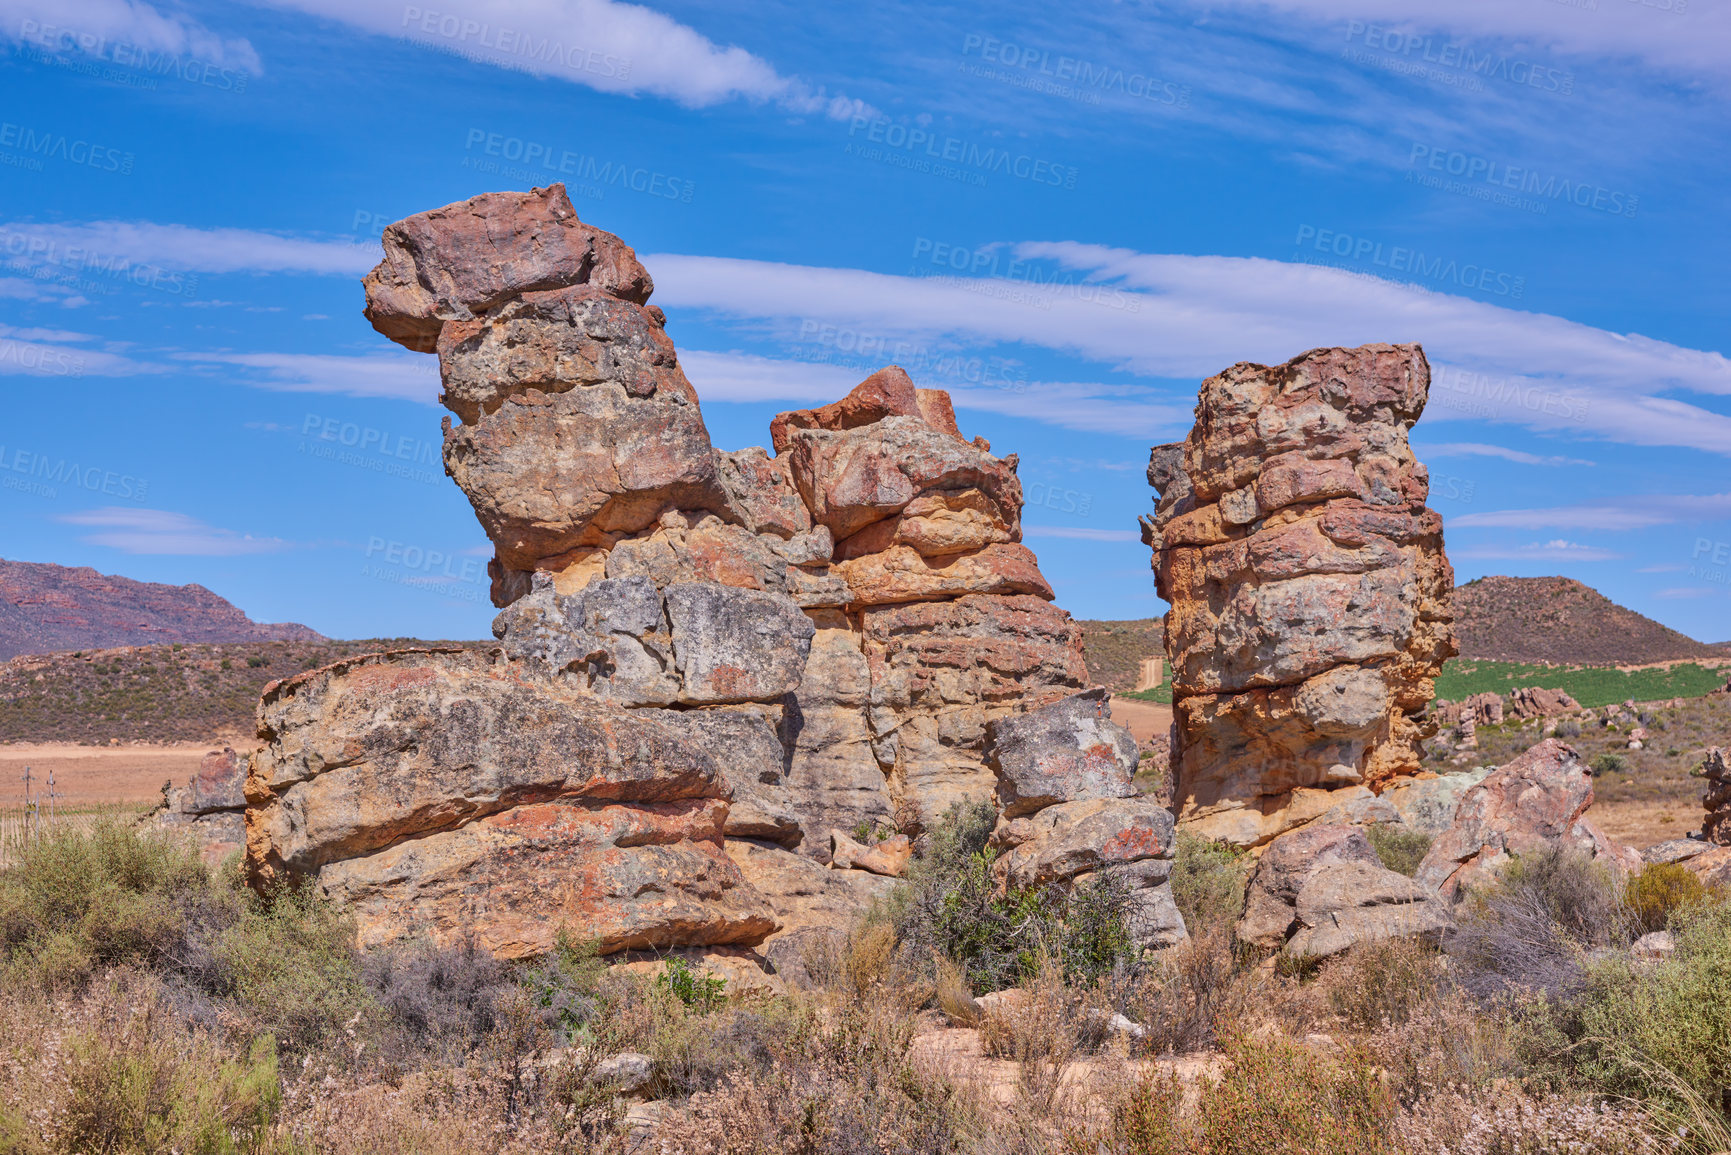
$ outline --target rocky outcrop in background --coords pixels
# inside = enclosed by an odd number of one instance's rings
[[[1079,633],[1021,542],[1018,462],[960,434],[948,396],[888,366],[832,405],[778,415],[771,425],[772,449],[715,450],[642,266],[623,241],[578,221],[562,186],[481,196],[393,224],[384,234],[385,259],[365,280],[368,319],[405,348],[438,354],[446,408],[444,461],[496,547],[491,569],[497,652],[404,651],[354,658],[271,685],[260,705],[261,749],[247,778],[247,867],[256,886],[308,879],[354,911],[367,943],[424,931],[443,941],[471,933],[498,955],[545,952],[561,929],[601,940],[603,950],[755,944],[811,926],[840,926],[891,885],[916,837],[956,802],[998,798],[1005,882],[1066,887],[1107,873],[1128,883],[1139,942],[1158,947],[1184,936],[1167,884],[1173,845],[1172,816],[1130,789],[1136,746],[1088,687]]]
[[[1160,594],[1172,604],[1164,636],[1173,671],[1175,800],[1180,822],[1203,836],[1254,847],[1313,820],[1346,821],[1381,788],[1419,769],[1420,713],[1432,697],[1432,680],[1455,650],[1448,599],[1454,580],[1443,550],[1441,517],[1427,508],[1428,474],[1409,449],[1407,433],[1422,411],[1430,382],[1429,366],[1417,345],[1367,345],[1358,349],[1317,349],[1274,368],[1242,362],[1203,383],[1188,439],[1153,449],[1147,477],[1159,494],[1156,513],[1143,521]]]

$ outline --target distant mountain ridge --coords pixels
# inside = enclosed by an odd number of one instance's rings
[[[1615,603],[1587,585],[1569,578],[1487,576],[1459,586],[1452,593],[1461,657],[1514,662],[1602,665],[1627,665],[1728,656],[1724,647],[1705,644]]]
[[[102,574],[92,568],[0,560],[0,661],[25,654],[171,643],[221,643],[325,640],[318,632],[298,623],[257,623],[224,598],[197,584],[174,586]]]

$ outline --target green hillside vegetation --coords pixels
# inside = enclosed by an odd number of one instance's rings
[[[1445,664],[1442,675],[1436,679],[1435,693],[1437,698],[1456,702],[1475,693],[1488,692],[1504,695],[1516,687],[1531,686],[1564,690],[1585,707],[1594,708],[1630,700],[1651,701],[1676,697],[1698,697],[1726,685],[1727,670],[1691,662],[1629,671],[1593,666],[1559,666],[1473,659],[1453,659]]]

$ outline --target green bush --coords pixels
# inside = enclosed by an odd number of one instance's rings
[[[1414,876],[1433,840],[1428,836],[1390,824],[1374,824],[1365,828],[1366,835],[1382,866],[1409,877]]]
[[[693,971],[683,957],[675,955],[665,959],[663,972],[654,979],[654,987],[671,995],[688,1009],[701,1013],[709,1013],[724,1004],[726,980],[705,971]]]
[[[1108,876],[1066,891],[1056,887],[999,890],[992,868],[997,853],[985,845],[997,818],[990,800],[952,806],[929,833],[927,853],[910,866],[907,885],[893,894],[889,915],[904,957],[926,965],[935,953],[956,963],[975,995],[1003,989],[1037,973],[1042,956],[1049,959],[1074,981],[1093,981],[1130,959],[1133,950],[1127,923],[1128,885]]]
[[[1591,762],[1592,771],[1596,775],[1608,773],[1621,773],[1626,772],[1631,768],[1628,759],[1616,753],[1606,752],[1595,756]]]
[[[1699,903],[1707,897],[1707,889],[1695,874],[1679,863],[1652,863],[1630,878],[1625,888],[1625,901],[1636,924],[1636,933],[1643,934],[1664,929],[1673,912]]]
[[[1174,900],[1193,935],[1208,925],[1234,923],[1243,911],[1245,883],[1251,862],[1246,853],[1224,842],[1212,842],[1181,829],[1177,832],[1176,853],[1170,882]]]
[[[1676,949],[1672,957],[1640,970],[1619,959],[1594,969],[1590,986],[1565,1011],[1564,1029],[1575,1040],[1575,1069],[1608,1092],[1676,1101],[1687,1092],[1718,1105],[1723,1087],[1731,1086],[1731,1001],[1724,993],[1731,988],[1731,905],[1721,902],[1685,908],[1671,916]]]

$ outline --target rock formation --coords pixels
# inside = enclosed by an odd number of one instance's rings
[[[1006,883],[1068,885],[1108,872],[1131,884],[1141,941],[1160,946],[1184,933],[1166,883],[1172,847],[1171,815],[1133,796],[1134,740],[1105,716],[1103,695],[1087,693],[1080,634],[1021,543],[1018,462],[960,434],[948,396],[885,367],[835,404],[777,415],[766,450],[716,451],[635,253],[619,240],[577,220],[562,187],[483,195],[390,225],[383,262],[365,279],[368,317],[384,336],[439,358],[446,407],[444,462],[496,547],[490,569],[499,649],[493,653],[414,651],[360,657],[272,684],[260,705],[261,750],[247,781],[248,866],[256,885],[307,878],[354,910],[368,943],[426,929],[439,939],[470,932],[500,955],[542,952],[562,929],[601,940],[603,950],[753,944],[812,925],[841,926],[899,874],[916,837],[956,802],[1000,798]]]
[[[1594,799],[1591,771],[1582,763],[1575,749],[1554,738],[1542,741],[1487,777],[1463,796],[1450,827],[1435,839],[1414,878],[1447,898],[1458,898],[1465,890],[1489,880],[1493,871],[1514,856],[1553,846],[1580,852],[1619,870],[1638,870],[1643,863],[1639,852],[1608,840],[1584,815]]]
[[[1431,374],[1418,345],[1368,345],[1357,349],[1317,349],[1276,367],[1240,363],[1203,383],[1188,439],[1153,449],[1147,477],[1159,494],[1156,513],[1143,521],[1160,593],[1171,605],[1164,636],[1172,668],[1176,739],[1173,760],[1179,821],[1204,836],[1253,847],[1358,800],[1419,769],[1417,743],[1426,733],[1416,716],[1428,703],[1442,662],[1455,653],[1448,599],[1454,578],[1443,552],[1441,517],[1426,507],[1427,473],[1408,447],[1407,432],[1423,410]]]
[[[1694,771],[1694,775],[1705,779],[1707,784],[1701,801],[1705,812],[1701,837],[1707,843],[1717,846],[1731,846],[1731,771],[1728,767],[1724,750],[1718,747],[1711,747],[1706,752],[1701,766]]]
[[[1245,910],[1234,931],[1239,942],[1262,949],[1282,949],[1294,957],[1320,958],[1339,954],[1355,944],[1406,936],[1438,937],[1453,924],[1446,906],[1430,889],[1382,865],[1361,828],[1355,826],[1316,823],[1280,835],[1266,846],[1247,884]]]
[[[245,846],[244,814],[245,810],[244,784],[249,760],[229,746],[203,755],[198,772],[182,786],[164,783],[162,805],[148,817],[156,827],[191,834],[205,862],[213,866]]]
[[[1555,716],[1580,711],[1580,704],[1563,690],[1531,686],[1514,688],[1509,694],[1508,711],[1511,716],[1518,719]]]

